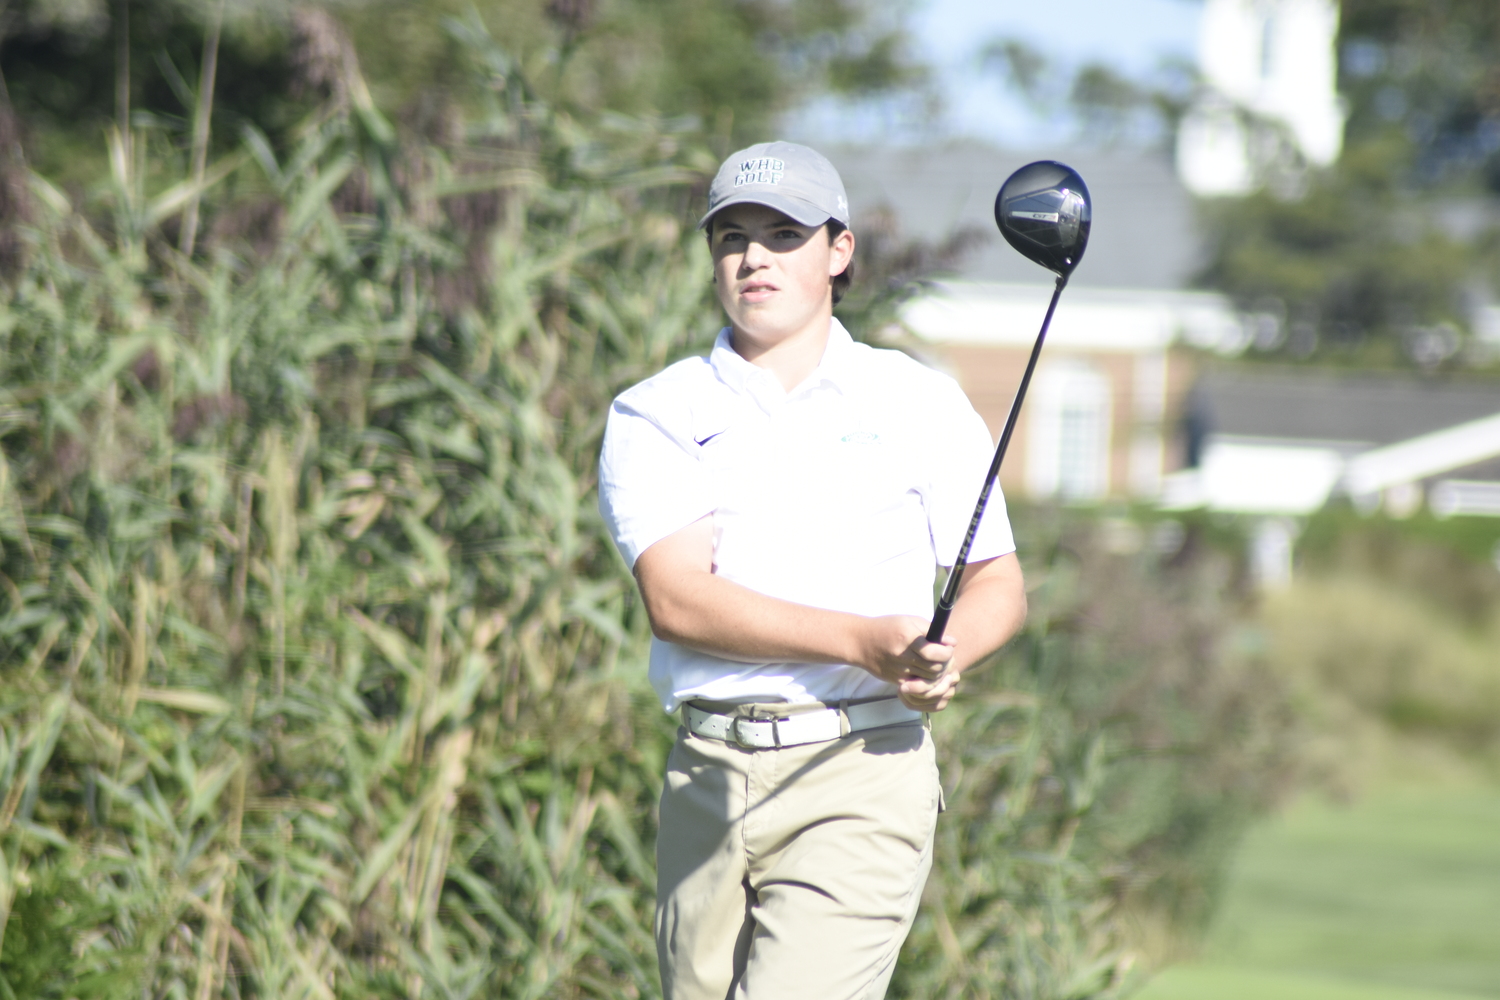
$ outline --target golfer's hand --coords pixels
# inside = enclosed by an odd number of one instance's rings
[[[922,711],[940,711],[951,699],[958,675],[948,667],[956,647],[948,643],[930,643],[925,638],[928,622],[913,616],[891,615],[868,619],[858,664],[876,676],[897,686],[900,699],[909,707]]]
[[[959,685],[960,672],[949,665],[937,678],[929,680],[913,677],[905,679],[898,684],[898,693],[901,701],[910,708],[929,713],[942,711],[949,704]]]

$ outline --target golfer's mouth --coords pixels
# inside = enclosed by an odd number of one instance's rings
[[[768,283],[756,282],[745,285],[741,288],[740,297],[748,302],[758,302],[767,300],[777,290],[777,286]]]

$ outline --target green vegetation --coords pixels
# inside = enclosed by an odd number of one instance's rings
[[[651,931],[653,808],[673,728],[643,685],[645,618],[594,509],[593,472],[607,401],[619,390],[708,341],[716,327],[703,240],[690,226],[717,138],[687,122],[552,103],[532,71],[474,17],[453,21],[455,91],[435,127],[384,115],[335,21],[317,20],[325,46],[302,114],[274,136],[201,100],[180,128],[140,114],[133,134],[110,133],[100,172],[57,185],[13,155],[0,159],[5,283],[0,320],[0,997],[637,997],[658,995]],[[1242,829],[1286,788],[1296,767],[1296,727],[1278,681],[1255,659],[1226,654],[1224,624],[1241,604],[1233,565],[1203,545],[1165,562],[1150,551],[1111,555],[1091,517],[1018,511],[1034,605],[1027,631],[940,721],[949,794],[937,869],[898,976],[898,996],[1027,998],[1120,996],[1142,954],[1202,925]],[[861,278],[919,268],[923,253],[888,239]],[[880,281],[845,314],[858,325],[883,315],[896,291]]]
[[[1492,559],[1500,534],[1500,522],[1485,517],[1437,520],[1425,515],[1407,521],[1361,517],[1346,509],[1330,508],[1311,521],[1300,546],[1301,566],[1292,587],[1266,597],[1251,633],[1269,669],[1294,691],[1304,720],[1318,736],[1312,756],[1335,787],[1355,787],[1379,778],[1385,744],[1410,740],[1492,766],[1500,761],[1500,575]]]
[[[1356,571],[1368,571],[1385,580],[1408,580],[1426,590],[1447,585],[1446,592],[1467,607],[1495,593],[1491,571],[1495,568],[1496,549],[1500,544],[1500,520],[1488,517],[1466,516],[1441,519],[1424,510],[1409,519],[1362,515],[1346,503],[1334,503],[1319,511],[1309,520],[1299,540],[1299,554],[1307,569],[1318,572],[1345,568]]]
[[[1138,995],[1139,1000],[1182,1000],[1189,997],[1312,1000],[1459,1000],[1500,996],[1500,951],[1495,947],[1494,928],[1500,925],[1500,901],[1493,889],[1500,879],[1500,844],[1493,835],[1500,818],[1500,787],[1471,778],[1382,788],[1353,804],[1337,805],[1310,799],[1248,836],[1200,962],[1168,970]]]
[[[1309,790],[1292,810],[1250,832],[1236,861],[1212,928],[1193,962],[1166,970],[1141,993],[1142,999],[1287,997],[1310,1000],[1449,1000],[1500,996],[1500,954],[1493,929],[1500,924],[1500,842],[1494,837],[1500,804],[1500,576],[1492,560],[1500,521],[1478,518],[1389,520],[1334,506],[1313,518],[1302,537],[1298,577],[1287,590],[1268,595],[1241,639],[1242,647],[1292,690],[1306,741],[1302,753]]]
[[[934,724],[948,794],[933,877],[896,977],[893,995],[911,997],[1094,997],[1129,992],[1134,966],[1160,961],[1161,951],[1195,938],[1213,909],[1226,866],[1246,825],[1283,794],[1297,774],[1299,733],[1278,683],[1254,662],[1226,654],[1224,627],[1235,606],[1232,566],[1209,547],[1174,565],[1149,552],[1111,554],[1095,517],[1013,510],[1030,584],[1030,615],[1025,631]]]
[[[1427,368],[1458,359],[1469,306],[1462,292],[1481,262],[1471,241],[1456,236],[1441,218],[1400,188],[1381,149],[1350,149],[1335,168],[1310,178],[1297,198],[1271,189],[1205,206],[1201,213],[1210,244],[1198,281],[1231,296],[1244,311],[1273,318],[1280,335],[1256,346],[1272,356],[1360,367],[1399,368],[1420,359]]]
[[[650,996],[656,992],[650,932],[652,806],[671,729],[640,684],[644,620],[589,495],[595,452],[608,397],[712,334],[703,246],[687,225],[692,187],[714,163],[689,134],[621,115],[584,122],[541,103],[522,71],[473,20],[455,25],[481,85],[465,99],[488,108],[445,147],[389,125],[353,76],[334,87],[283,157],[255,132],[201,174],[145,133],[81,204],[36,175],[21,175],[24,213],[4,312],[0,719],[0,990],[16,996],[508,996]],[[940,870],[901,974],[907,996],[1100,996],[1125,986],[1136,918],[1185,928],[1201,917],[1238,829],[1273,796],[1285,770],[1274,684],[1216,653],[1229,575],[1211,561],[1177,568],[1101,555],[1088,525],[1041,522],[1028,532],[1037,608],[1025,638],[943,724],[952,792]],[[186,243],[176,219],[200,203],[203,239]]]
[[[1500,923],[1500,899],[1493,890],[1500,875],[1500,845],[1493,834],[1500,819],[1500,789],[1464,782],[1373,792],[1353,807],[1307,802],[1248,844],[1236,864],[1235,883],[1205,953],[1211,960],[1399,985],[1500,997],[1500,957],[1492,932]]]
[[[807,87],[875,89],[908,81],[897,35],[864,5],[649,3],[394,4],[372,0],[327,11],[270,4],[85,3],[19,3],[1,52],[13,105],[0,106],[0,979],[0,997],[650,997],[658,994],[650,929],[654,804],[672,727],[643,685],[646,621],[594,509],[593,468],[607,402],[621,388],[707,343],[717,324],[693,212],[718,155]],[[1033,605],[1027,630],[938,720],[948,801],[935,872],[895,982],[895,996],[1030,999],[1123,996],[1141,969],[1187,949],[1212,912],[1245,828],[1295,785],[1310,755],[1335,788],[1358,784],[1345,761],[1393,734],[1485,762],[1495,749],[1494,606],[1485,531],[1426,522],[1313,525],[1300,588],[1263,606],[1256,629],[1229,631],[1248,606],[1238,568],[1206,519],[1171,558],[1118,540],[1085,513],[1016,510]],[[916,247],[875,226],[860,253],[860,288],[840,315],[872,331],[922,270],[959,246]]]
[[[447,149],[401,137],[347,79],[281,159],[251,131],[242,150],[208,170],[213,190],[117,163],[98,203],[78,205],[32,176],[22,261],[3,305],[3,681],[0,685],[0,980],[12,996],[268,996],[651,994],[649,824],[666,722],[616,674],[622,657],[639,653],[640,617],[588,496],[597,438],[609,396],[709,330],[702,242],[679,225],[700,153],[651,121],[618,119],[587,130],[535,103],[507,56],[471,21],[460,26],[491,107],[462,144]],[[188,257],[160,225],[202,192],[206,240]]]
[[[1348,133],[1352,143],[1392,141],[1400,145],[1400,180],[1425,187],[1454,190],[1484,188],[1500,194],[1500,143],[1493,131],[1500,120],[1500,90],[1495,89],[1495,64],[1500,52],[1500,10],[1485,0],[1343,0],[1341,7],[1341,44],[1340,89],[1349,99]]]
[[[1140,1000],[1199,1000],[1208,996],[1218,1000],[1484,1000],[1476,995],[1424,989],[1408,989],[1352,982],[1315,974],[1279,973],[1233,967],[1206,965],[1176,967],[1137,995]]]

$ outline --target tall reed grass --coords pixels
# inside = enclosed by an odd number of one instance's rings
[[[152,130],[111,137],[112,173],[80,197],[28,175],[15,264],[0,316],[0,997],[633,998],[660,995],[650,934],[653,810],[672,729],[640,682],[645,623],[630,580],[599,524],[592,491],[595,454],[609,397],[713,335],[705,248],[685,221],[712,161],[678,123],[609,117],[583,123],[539,102],[503,50],[474,22],[457,23],[475,80],[463,133],[425,137],[390,123],[351,76],[283,149],[247,126],[238,152],[201,170]],[[951,794],[937,871],[897,987],[906,996],[1070,997],[1115,994],[1128,984],[1131,903],[1169,913],[1214,877],[1218,846],[1278,771],[1255,752],[1265,700],[1216,651],[1219,587],[1153,588],[1171,572],[1137,562],[1081,564],[1060,530],[1038,528],[1030,559],[1045,587],[1026,637],[946,719]],[[183,241],[180,216],[198,204],[200,238]]]
[[[473,25],[463,25],[488,111],[453,147],[404,136],[365,101],[327,106],[284,152],[247,128],[241,153],[208,169],[205,190],[146,132],[132,162],[116,136],[113,174],[94,203],[82,206],[35,177],[27,260],[0,312],[4,683],[0,687],[0,916],[5,919],[4,982],[14,996],[446,996],[652,993],[655,966],[644,933],[651,881],[647,832],[662,723],[614,677],[639,632],[626,579],[599,530],[590,495],[593,451],[609,396],[707,331],[703,250],[676,222],[701,167],[670,125],[612,119],[587,130],[533,101],[502,51]],[[203,194],[208,250],[190,258],[173,249],[172,214]]]

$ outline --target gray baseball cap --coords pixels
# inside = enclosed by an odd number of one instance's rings
[[[736,204],[749,203],[765,205],[783,212],[790,218],[804,225],[815,226],[833,219],[847,226],[850,218],[845,188],[837,171],[823,155],[808,147],[783,141],[755,144],[732,155],[723,163],[709,189],[708,210],[697,225],[701,230],[720,209]]]

